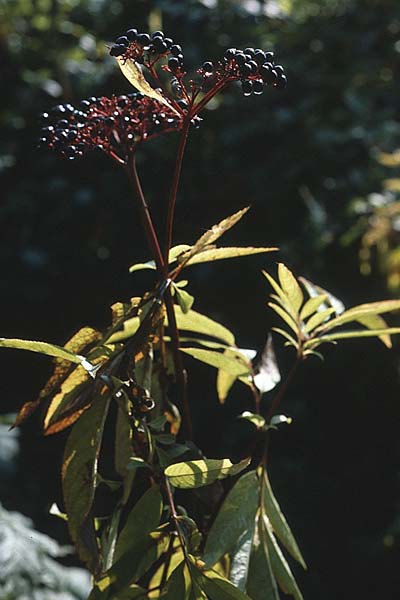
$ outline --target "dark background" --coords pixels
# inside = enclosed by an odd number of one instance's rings
[[[357,220],[353,201],[379,193],[385,202],[396,202],[396,193],[382,194],[385,179],[396,175],[376,161],[377,150],[391,152],[399,145],[400,17],[398,0],[297,0],[276,2],[104,0],[12,0],[0,2],[1,132],[0,148],[1,218],[1,335],[63,342],[82,325],[106,326],[111,304],[142,292],[151,281],[146,273],[128,274],[128,265],[149,258],[132,197],[122,172],[99,152],[71,164],[35,147],[40,127],[39,113],[62,101],[76,102],[87,96],[130,91],[104,44],[132,25],[144,31],[161,27],[185,47],[186,62],[194,66],[220,57],[227,46],[274,48],[289,77],[286,91],[269,90],[261,97],[244,98],[234,86],[205,117],[201,129],[192,133],[186,158],[177,211],[175,243],[192,243],[208,226],[250,203],[253,209],[225,239],[228,244],[280,246],[280,257],[295,273],[304,275],[341,297],[347,306],[397,295],[396,284],[387,289],[385,265],[368,277],[360,275],[357,235],[347,245],[342,242]],[[310,359],[302,368],[282,407],[295,420],[275,435],[271,459],[271,480],[309,565],[308,573],[296,572],[306,599],[397,598],[400,584],[399,391],[399,346],[390,352],[373,339],[326,348],[324,364]],[[236,332],[239,346],[261,349],[274,318],[265,308],[269,288],[260,269],[275,269],[273,255],[192,268],[190,291],[196,296],[196,309],[220,320]],[[31,516],[40,530],[66,540],[65,526],[47,514],[49,505],[60,496],[59,472],[64,436],[41,438],[39,418],[34,417],[22,431],[19,470],[1,492],[3,505]],[[245,388],[236,387],[224,408],[218,406],[214,391],[215,371],[186,361],[192,371],[190,389],[198,445],[210,456],[236,450],[243,434],[234,419],[250,402]],[[50,371],[50,360],[39,356],[1,350],[1,413],[15,412],[26,401],[34,398]],[[171,137],[148,144],[140,155],[140,169],[156,225],[163,222],[177,139]],[[278,344],[281,369],[287,372],[294,357]],[[399,244],[395,222],[385,238],[393,251]]]

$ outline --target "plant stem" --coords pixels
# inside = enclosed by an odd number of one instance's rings
[[[180,528],[178,516],[176,510],[172,493],[168,478],[166,477],[164,478],[165,488],[167,495],[168,502],[171,512],[171,516],[175,526],[176,531],[178,535],[181,547],[186,561],[188,561],[187,551],[186,548],[185,541],[184,537]]]
[[[281,402],[283,397],[292,381],[295,374],[300,363],[300,359],[301,358],[297,357],[295,362],[292,367],[279,389],[271,404],[266,417],[266,423],[269,424],[272,418],[276,412]]]
[[[161,281],[165,275],[164,262],[158,239],[151,217],[147,203],[145,199],[137,171],[135,154],[132,154],[125,168],[129,180],[139,200],[138,205],[142,222],[151,251],[156,264]]]
[[[166,267],[168,264],[168,260],[170,247],[171,247],[176,200],[183,160],[190,124],[191,116],[189,112],[184,122],[179,143],[174,172],[169,198],[166,231],[164,259]]]

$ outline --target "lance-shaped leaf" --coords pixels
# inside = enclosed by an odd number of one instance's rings
[[[341,314],[345,309],[344,303],[330,292],[320,286],[313,283],[307,279],[303,277],[299,277],[299,279],[309,294],[310,298],[316,298],[322,295],[326,297],[326,299],[320,309],[325,309],[330,307],[334,308],[337,315]],[[305,306],[302,308],[305,309]]]
[[[151,86],[144,76],[140,66],[132,59],[127,60],[121,57],[116,57],[116,59],[122,72],[128,81],[140,92],[145,95],[154,99],[167,106],[177,114],[179,114],[165,97],[157,90],[151,87]]]
[[[296,279],[292,273],[283,263],[278,263],[278,274],[280,285],[282,289],[285,293],[290,303],[293,307],[294,311],[297,313],[299,312],[303,302],[303,294],[301,289]]]
[[[367,337],[377,337],[381,339],[383,335],[384,336],[396,334],[400,334],[400,327],[395,327],[391,328],[387,328],[382,330],[364,330],[342,331],[335,332],[331,334],[325,334],[320,337],[315,339],[315,342],[321,343],[324,342],[334,342],[340,339],[353,339]]]
[[[299,325],[292,316],[285,311],[282,307],[272,302],[269,302],[268,305],[271,308],[283,319],[296,335],[296,337],[299,333],[300,328]]]
[[[208,600],[252,600],[246,594],[237,588],[228,580],[212,569],[205,569],[200,562],[189,556],[190,564],[189,568],[192,577],[193,583],[197,585],[199,589],[204,591]]]
[[[259,498],[259,481],[255,471],[250,471],[239,478],[228,494],[217,515],[208,535],[204,551],[203,558],[207,565],[212,566],[224,555],[233,552],[237,546],[237,542],[245,532],[254,530],[255,518],[258,506]]]
[[[179,256],[183,255],[186,251],[190,250],[191,246],[186,244],[183,244],[172,247],[169,252],[169,264],[171,264],[177,260]],[[133,265],[129,269],[129,273],[136,272],[136,271],[149,269],[150,270],[156,270],[156,265],[154,260],[150,260],[143,263],[137,263]]]
[[[263,540],[264,536],[261,523],[261,519],[259,517],[253,540],[253,547],[251,552],[247,586],[246,591],[253,600],[280,600],[275,578],[272,571],[270,558],[267,545]]]
[[[74,426],[69,436],[65,450],[62,471],[62,478],[64,499],[70,534],[77,548],[78,553],[82,560],[86,562],[91,571],[95,572],[98,566],[98,551],[91,512],[96,485],[98,459],[104,426],[110,402],[110,392],[107,388],[103,388],[92,405],[82,416]]]
[[[222,341],[229,346],[235,346],[235,338],[232,332],[224,326],[212,319],[191,309],[186,315],[179,306],[174,305],[177,324],[179,330],[190,331],[199,334],[205,335]]]
[[[327,299],[327,295],[319,295],[314,297],[310,297],[305,303],[300,312],[300,319],[304,320],[318,311],[321,305],[325,303]]]
[[[237,378],[236,376],[230,373],[223,369],[218,369],[216,384],[218,398],[221,404],[224,404],[225,401],[231,388],[235,382]],[[227,353],[230,349],[226,349],[223,353]]]
[[[272,335],[268,334],[267,342],[263,351],[259,362],[254,369],[254,383],[258,389],[262,394],[270,391],[275,388],[281,379],[276,357],[273,346]]]
[[[163,600],[191,600],[191,581],[186,564],[181,561],[179,565],[174,570],[168,580],[167,592],[165,596],[162,596]]]
[[[251,375],[252,371],[251,366],[242,353],[239,352],[228,354],[216,351],[197,348],[181,348],[181,351],[204,363],[219,369],[223,369],[228,373],[237,378]]]
[[[180,263],[181,267],[186,264],[195,256],[206,249],[210,245],[215,243],[222,235],[236,224],[248,211],[250,207],[245,207],[245,208],[224,219],[203,234],[181,259]]]
[[[267,545],[273,573],[280,587],[284,593],[290,595],[296,600],[303,600],[303,597],[300,591],[288,564],[279,547],[273,533],[272,528],[267,518],[264,516],[263,521],[265,541],[266,545]]]
[[[277,247],[218,247],[209,248],[207,247],[191,258],[187,261],[185,261],[185,257],[184,253],[180,259],[186,262],[186,266],[220,260],[242,257],[275,251],[278,251]]]
[[[330,308],[317,312],[312,315],[307,322],[306,326],[304,328],[304,333],[311,333],[315,329],[322,323],[328,320],[331,315],[335,312],[335,308]]]
[[[274,532],[282,544],[295,559],[306,569],[306,565],[293,535],[285,518],[273,493],[269,479],[266,470],[264,473],[264,481],[262,489],[263,501],[263,509],[270,522]]]
[[[357,320],[360,324],[372,330],[387,329],[388,326],[384,319],[379,315],[369,315],[358,318]],[[391,339],[389,335],[385,334],[378,337],[383,343],[386,347],[391,348],[392,346]]]
[[[358,321],[367,317],[378,315],[394,311],[400,309],[400,300],[388,300],[384,301],[362,304],[347,310],[327,323],[318,328],[318,335],[323,332],[329,331],[336,327],[352,321]]]
[[[165,471],[165,475],[168,477],[170,482],[174,487],[186,489],[201,487],[213,483],[214,481],[238,474],[249,465],[249,459],[243,460],[235,464],[228,459],[204,459],[177,463],[169,466]]]
[[[186,314],[188,313],[193,305],[194,301],[194,297],[185,290],[181,289],[177,286],[174,286],[175,293],[175,297],[183,313]]]
[[[82,361],[82,357],[77,355],[70,351],[60,346],[40,341],[25,340],[14,338],[0,338],[0,347],[25,350],[46,355],[49,356],[67,360],[73,363],[80,364]]]

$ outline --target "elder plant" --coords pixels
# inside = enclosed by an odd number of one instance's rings
[[[268,473],[268,449],[272,430],[291,420],[280,413],[280,403],[299,365],[314,356],[322,358],[320,345],[346,338],[376,336],[389,348],[392,334],[400,332],[399,327],[388,327],[381,315],[400,308],[400,301],[381,301],[346,309],[331,293],[303,278],[298,278],[280,262],[275,275],[263,272],[272,292],[268,306],[277,313],[283,324],[273,329],[295,353],[292,370],[282,379],[274,353],[271,332],[261,354],[238,347],[233,333],[221,324],[193,309],[193,299],[181,274],[191,265],[278,250],[270,247],[221,247],[215,243],[246,214],[248,206],[213,226],[193,244],[172,245],[176,198],[186,144],[191,128],[201,125],[201,113],[210,100],[232,83],[239,82],[244,96],[285,88],[287,82],[283,67],[275,62],[273,51],[229,48],[218,62],[207,61],[192,75],[188,75],[181,46],[159,31],[151,35],[129,28],[110,49],[124,75],[138,91],[125,95],[83,99],[79,106],[59,105],[46,114],[40,143],[72,161],[97,148],[118,163],[129,179],[151,253],[149,261],[131,266],[131,273],[144,269],[154,270],[154,284],[143,296],[112,304],[110,326],[105,332],[85,326],[62,347],[44,342],[0,338],[0,346],[30,350],[54,357],[54,372],[34,402],[26,402],[15,419],[18,426],[39,406],[44,408],[43,433],[47,436],[71,427],[65,450],[62,471],[65,518],[78,554],[94,576],[90,600],[141,598],[235,600],[279,600],[279,589],[298,600],[303,598],[289,565],[293,559],[306,568],[302,554],[274,495]],[[241,462],[206,457],[193,441],[193,430],[184,359],[187,354],[217,370],[216,395],[223,404],[236,381],[247,387],[255,408],[237,416],[250,422],[254,430],[254,447]],[[136,152],[148,141],[171,132],[179,137],[175,165],[168,196],[165,232],[156,232],[136,166]],[[100,513],[98,499],[106,486],[115,500],[107,515]],[[105,476],[98,464],[103,456],[114,463]],[[196,489],[207,486],[208,496]]]

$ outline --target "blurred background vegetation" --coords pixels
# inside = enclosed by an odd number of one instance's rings
[[[400,17],[398,0],[32,0],[0,0],[1,127],[0,150],[1,204],[1,335],[63,342],[85,323],[100,327],[108,324],[110,304],[144,291],[150,280],[146,273],[128,274],[128,265],[149,257],[134,205],[122,173],[99,152],[73,164],[37,148],[41,112],[60,102],[75,102],[86,96],[127,92],[130,87],[108,55],[106,44],[130,26],[145,30],[162,28],[185,48],[186,63],[197,66],[207,59],[218,59],[227,46],[274,48],[290,80],[285,92],[268,91],[262,97],[246,98],[234,87],[209,108],[201,129],[192,133],[179,196],[175,243],[191,243],[210,225],[251,202],[253,209],[227,239],[230,243],[280,246],[280,257],[290,268],[332,291],[348,305],[399,295],[400,285],[400,111]],[[326,349],[326,362],[305,364],[282,409],[295,421],[275,437],[271,460],[271,479],[309,565],[309,573],[297,575],[306,599],[397,598],[400,584],[399,348],[389,352],[375,340]],[[48,514],[51,503],[60,501],[59,469],[65,436],[41,438],[39,417],[34,417],[12,441],[2,427],[0,500],[8,511],[21,511],[40,531],[68,544],[64,522]],[[196,308],[234,329],[240,346],[261,348],[274,319],[264,307],[268,291],[260,268],[273,268],[275,258],[256,258],[194,268],[190,290],[196,297]],[[224,408],[216,404],[213,370],[190,363],[190,394],[195,416],[197,444],[210,456],[239,453],[247,433],[239,428],[234,415],[248,407],[244,389],[235,389]],[[7,350],[1,354],[1,413],[13,413],[26,401],[34,398],[51,370],[48,359]],[[176,141],[171,137],[148,144],[139,157],[145,187],[156,223],[162,222],[166,208],[165,190],[170,178]],[[290,366],[291,355],[278,351],[283,372]],[[38,600],[50,597],[39,580]],[[16,587],[6,599],[23,597]],[[7,528],[5,511],[0,520]]]

